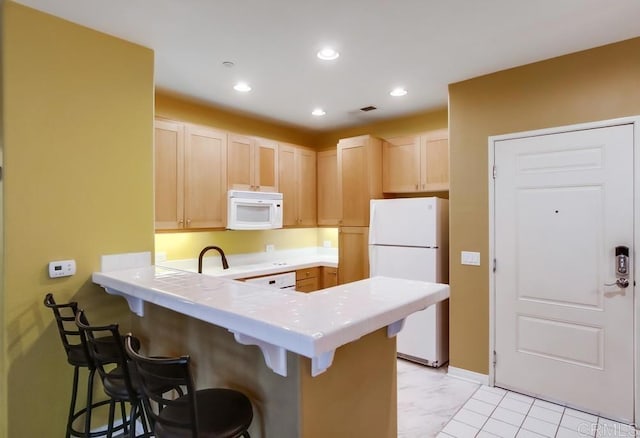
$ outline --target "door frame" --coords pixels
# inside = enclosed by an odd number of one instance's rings
[[[640,116],[635,116],[592,122],[498,135],[488,137],[488,170],[489,232],[489,255],[488,259],[489,285],[489,371],[489,386],[495,386],[495,380],[494,352],[495,348],[495,319],[496,315],[495,302],[496,297],[494,265],[495,251],[495,182],[493,175],[495,156],[495,143],[498,141],[552,134],[562,133],[580,130],[600,128],[631,124],[634,128],[633,150],[634,156],[633,176],[634,208],[634,253],[632,257],[632,264],[635,279],[640,265],[637,260],[640,255],[640,228],[636,229],[635,225],[640,218]],[[634,416],[637,423],[640,419],[640,336],[635,335],[640,325],[640,299],[634,285],[634,305],[633,330],[630,334],[633,338],[634,376]]]

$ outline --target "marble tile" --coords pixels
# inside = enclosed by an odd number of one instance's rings
[[[564,412],[564,416],[569,416],[577,418],[593,423],[597,423],[598,417],[594,415],[590,414],[584,412],[569,408],[566,408]]]
[[[509,410],[523,414],[527,414],[532,404],[511,398],[506,397],[500,402],[499,406]]]
[[[467,409],[462,408],[457,412],[453,418],[455,420],[472,426],[481,429],[485,423],[490,417],[476,413]]]
[[[499,394],[489,391],[488,391],[481,388],[473,394],[472,398],[478,400],[497,406],[503,398],[504,396],[503,394]]]
[[[482,430],[493,434],[498,436],[502,438],[515,438],[519,428],[518,427],[498,420],[491,417],[484,426]]]
[[[525,414],[520,413],[506,409],[501,407],[497,407],[495,411],[492,413],[491,417],[504,422],[515,426],[520,427],[525,418]]]
[[[456,438],[474,438],[479,431],[479,429],[473,427],[457,421],[451,420],[446,426],[443,430],[443,432],[452,436]]]
[[[553,403],[542,400],[536,399],[534,402],[534,406],[535,406],[551,410],[562,413],[564,411],[564,407]]]
[[[522,428],[533,432],[537,433],[546,437],[553,438],[559,426],[531,417],[527,417],[522,424]]]
[[[480,386],[480,385],[447,376],[447,367],[435,368],[428,367],[400,359],[397,363],[398,377],[398,437],[407,438],[429,438],[436,437],[444,428],[447,424]]]
[[[544,408],[534,403],[534,404],[528,412],[528,416],[542,420],[556,425],[559,424],[562,417],[562,411],[552,410]]]
[[[515,438],[545,438],[544,435],[541,435],[531,431],[529,431],[525,429],[520,429],[517,434]]]
[[[496,407],[493,405],[474,399],[470,399],[465,403],[464,408],[483,415],[490,416]]]

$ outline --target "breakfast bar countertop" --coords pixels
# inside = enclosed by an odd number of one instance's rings
[[[125,296],[131,309],[140,316],[144,316],[144,302],[149,302],[227,329],[234,334],[236,341],[242,344],[259,346],[269,367],[277,373],[286,376],[286,352],[290,351],[312,359],[312,375],[321,373],[331,366],[335,349],[386,326],[389,338],[400,332],[406,316],[450,297],[448,285],[384,277],[375,277],[310,293],[303,293],[267,287],[170,268],[152,265],[125,269],[112,269],[93,273],[93,282],[105,288],[108,293]]]

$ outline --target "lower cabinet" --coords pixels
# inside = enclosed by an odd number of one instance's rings
[[[297,292],[309,292],[316,291],[321,289],[320,282],[321,282],[320,267],[315,267],[311,268],[301,269],[296,271],[296,288],[295,288]]]
[[[338,283],[343,284],[368,278],[369,274],[368,239],[369,227],[339,227],[339,254]]]
[[[338,268],[329,267],[323,266],[321,269],[322,275],[321,288],[323,289],[331,287],[338,285]]]

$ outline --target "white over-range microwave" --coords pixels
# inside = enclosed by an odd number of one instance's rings
[[[227,228],[233,230],[256,230],[275,229],[282,228],[283,224],[283,193],[229,190],[228,194],[228,213]]]

